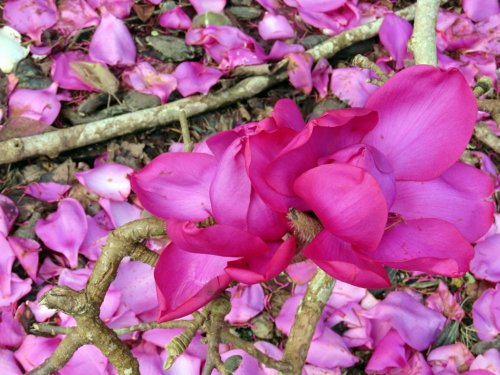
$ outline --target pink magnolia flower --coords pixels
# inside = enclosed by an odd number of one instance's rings
[[[147,62],[141,62],[135,66],[130,70],[125,71],[123,74],[123,81],[135,90],[143,93],[158,96],[161,100],[162,104],[166,103],[170,94],[177,88],[177,81],[173,75],[164,73],[159,73]]]
[[[3,13],[3,17],[8,25],[20,32],[26,34],[38,44],[41,43],[41,37],[43,32],[56,24],[58,17],[57,9],[54,0],[11,0],[5,2]]]
[[[181,29],[186,30],[191,27],[191,20],[187,14],[183,11],[181,5],[174,8],[161,14],[159,18],[159,22],[162,27],[176,29]]]
[[[177,89],[183,97],[192,95],[196,93],[201,93],[206,95],[209,91],[211,87],[215,85],[223,74],[224,73],[215,68],[204,66],[206,65],[196,62],[183,62],[177,66],[173,74],[177,81]]]
[[[281,39],[285,39],[294,38],[295,32],[285,16],[279,15],[275,15],[271,13],[266,13],[261,21],[259,22],[258,29],[260,36],[265,40]]]
[[[401,70],[404,66],[404,60],[410,56],[407,49],[407,45],[412,33],[412,27],[410,23],[404,19],[394,14],[385,14],[379,33],[379,37],[382,44],[388,51],[390,55],[396,62],[396,70]]]
[[[500,334],[500,284],[497,284],[496,288],[487,289],[473,305],[473,323],[479,338],[484,341],[493,340],[496,336]]]
[[[492,224],[494,204],[489,198],[494,191],[490,178],[479,171],[457,161],[470,138],[477,114],[475,99],[461,74],[457,70],[445,71],[427,66],[416,66],[402,71],[391,78],[369,98],[364,108],[353,108],[330,111],[308,123],[277,155],[257,167],[258,171],[250,175],[256,190],[273,209],[286,213],[290,207],[305,211],[313,211],[325,228],[302,252],[332,276],[340,280],[363,287],[381,287],[389,285],[384,266],[451,276],[457,276],[466,272],[473,253],[470,243],[481,237]]]
[[[42,122],[48,126],[52,124],[58,116],[61,106],[60,102],[56,94],[58,86],[54,82],[50,87],[41,90],[27,89],[15,89],[9,97],[9,116],[12,118],[22,117]]]
[[[134,41],[127,27],[123,21],[117,18],[110,12],[103,10],[100,22],[92,37],[89,47],[89,55],[92,60],[110,65],[134,65],[136,57],[136,49]]]

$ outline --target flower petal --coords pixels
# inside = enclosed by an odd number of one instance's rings
[[[404,180],[423,181],[437,177],[456,162],[469,142],[476,121],[477,107],[475,98],[467,83],[459,71],[455,70],[444,71],[430,66],[418,65],[401,71],[390,79],[369,98],[366,107],[377,111],[379,115],[379,124],[364,138],[363,142],[373,146],[385,154],[395,170],[396,179]]]
[[[206,66],[197,62],[183,62],[177,66],[173,74],[177,81],[177,88],[183,97],[192,95],[196,93],[207,94],[212,86],[214,86],[219,80],[223,74],[220,70]]]
[[[303,53],[289,53],[288,56],[289,61],[288,66],[288,74],[290,82],[295,88],[301,90],[304,94],[308,95],[312,90],[313,85],[312,78],[312,71],[313,59],[311,55],[305,52]]]
[[[401,214],[404,218],[409,220],[425,218],[432,218],[444,220],[454,225],[468,241],[475,241],[487,232],[493,221],[495,205],[491,197],[494,191],[494,186],[489,176],[474,168],[462,163],[457,163],[437,178],[426,182],[408,181],[397,181],[396,186],[397,191],[396,200],[390,210]]]
[[[349,104],[353,107],[363,107],[371,94],[377,90],[377,86],[367,81],[371,78],[371,73],[369,70],[356,67],[351,68],[343,68],[333,69],[331,74],[330,87],[331,92],[341,99]]]
[[[401,269],[419,271],[453,277],[458,277],[468,271],[468,265],[473,255],[472,247],[469,243],[452,224],[438,219],[419,219],[406,221],[396,225],[387,231],[377,249],[366,254],[369,258],[388,266]]]
[[[11,199],[4,195],[0,194],[0,235],[7,237],[15,222],[17,217],[18,217],[19,211],[15,203]]]
[[[475,0],[463,0],[463,6],[464,12],[468,17],[474,21],[480,21],[492,15],[500,13],[500,6],[497,0],[483,0],[479,2]]]
[[[358,247],[366,250],[375,248],[382,237],[386,225],[388,210],[384,195],[375,179],[369,174],[360,168],[345,164],[328,164],[311,169],[298,177],[294,184],[294,192],[308,204],[326,229],[339,238],[352,244],[354,248]]]
[[[53,182],[34,182],[27,185],[24,190],[25,193],[39,200],[50,202],[56,202],[62,199],[67,192],[71,189],[71,185],[61,184]]]
[[[165,219],[175,218],[181,220],[199,221],[208,217],[211,209],[209,190],[216,171],[216,159],[210,155],[198,153],[167,153],[159,156],[149,163],[145,168],[131,176],[131,185],[133,190],[137,195],[144,208],[156,216]]]
[[[41,250],[40,245],[35,241],[28,238],[24,238],[11,236],[8,239],[11,248],[20,263],[30,278],[35,282],[37,278],[38,264],[39,258],[38,254]]]
[[[191,20],[187,14],[183,11],[181,6],[176,6],[176,7],[161,14],[159,18],[159,22],[162,27],[176,29],[181,29],[186,30],[191,27]]]
[[[380,40],[384,47],[388,50],[390,55],[396,62],[396,69],[399,70],[404,67],[404,61],[408,54],[407,49],[407,45],[412,33],[412,27],[409,22],[395,14],[390,13],[385,15],[379,31]]]
[[[500,283],[500,234],[496,234],[478,243],[475,247],[475,253],[470,265],[471,271],[476,278],[486,279],[487,280],[496,283]]]
[[[197,310],[213,299],[229,285],[231,279],[224,271],[228,258],[210,255],[193,254],[182,250],[174,244],[170,244],[162,253],[154,271],[158,299],[160,304],[160,312],[159,321],[173,320],[187,315]]]
[[[295,33],[288,21],[287,18],[281,15],[277,15],[270,13],[266,13],[261,21],[259,22],[258,29],[260,35],[264,40],[283,39],[294,38]]]
[[[92,169],[76,173],[75,176],[81,184],[85,186],[90,191],[104,198],[116,201],[125,201],[130,193],[130,183],[128,176],[133,172],[132,168],[122,164],[106,163],[98,166]]]
[[[200,14],[208,12],[221,13],[223,10],[226,4],[226,0],[188,0],[195,9],[198,14]]]

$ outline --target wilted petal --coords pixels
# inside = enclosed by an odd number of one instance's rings
[[[446,320],[442,315],[435,311],[426,307],[406,293],[398,291],[392,292],[381,302],[365,313],[366,317],[388,323],[399,335],[405,343],[417,350],[422,351],[432,344],[439,334],[445,324]]]
[[[446,316],[447,318],[456,320],[461,321],[465,314],[463,309],[459,304],[455,296],[450,292],[448,288],[444,282],[440,280],[437,290],[432,293],[426,300],[426,305],[434,310],[439,312]]]
[[[30,278],[34,281],[37,279],[38,261],[38,254],[41,250],[40,245],[35,241],[28,238],[14,237],[13,236],[8,238],[9,243],[12,249],[18,260]]]
[[[77,62],[91,62],[91,59],[83,53],[79,51],[69,51],[56,54],[53,58],[53,62],[51,72],[52,79],[62,88],[72,90],[96,91],[96,89],[82,81],[80,78],[72,68],[70,63]]]
[[[476,244],[474,256],[470,264],[471,271],[476,278],[484,279],[496,283],[500,283],[500,234],[496,234]]]
[[[123,77],[124,82],[137,91],[146,94],[155,95],[160,98],[162,104],[166,103],[170,94],[177,88],[177,81],[173,75],[158,72],[147,62],[141,62],[133,67],[132,69],[124,72]]]
[[[123,19],[129,15],[133,5],[135,1],[131,0],[86,0],[90,6],[95,9],[100,8],[101,14],[107,11],[116,17]]]
[[[500,284],[497,284],[495,289],[491,288],[486,290],[474,304],[472,312],[474,326],[480,339],[484,341],[493,340],[496,336],[500,334]]]
[[[67,192],[71,189],[71,185],[61,184],[53,182],[34,182],[29,184],[24,188],[24,192],[28,195],[40,200],[47,202],[56,202],[62,199]]]
[[[54,0],[11,0],[4,3],[3,17],[7,24],[21,33],[26,34],[38,44],[41,42],[41,37],[43,32],[51,27],[57,22],[58,16],[57,9]]]
[[[300,175],[294,183],[294,192],[309,205],[326,229],[339,238],[352,244],[354,248],[371,249],[376,247],[383,235],[387,219],[387,204],[379,185],[373,177],[360,168],[345,164],[324,164]]]
[[[369,258],[388,266],[401,269],[426,272],[430,274],[437,274],[452,277],[458,277],[468,271],[468,265],[473,256],[473,250],[470,244],[453,225],[445,221],[434,219],[416,219],[397,224],[392,228],[386,231],[380,244],[376,250],[366,254]]]
[[[181,6],[178,6],[161,14],[159,18],[159,22],[162,27],[175,29],[188,30],[191,26],[191,20],[187,14],[183,11]]]
[[[289,44],[285,42],[278,40],[273,45],[267,58],[267,59],[272,61],[279,60],[283,59],[287,54],[292,53],[301,53],[305,51],[305,49],[302,45],[298,44]]]
[[[404,60],[408,57],[407,45],[412,33],[412,27],[409,22],[395,14],[390,13],[385,15],[379,31],[380,40],[384,47],[388,50],[390,55],[396,62],[396,70],[401,70],[404,66]]]
[[[312,80],[314,88],[318,91],[320,98],[324,98],[328,93],[330,79],[330,75],[332,71],[331,67],[327,60],[322,57],[317,63],[314,68],[312,72]]]
[[[68,198],[63,200],[59,203],[57,211],[49,215],[46,219],[42,219],[37,222],[35,227],[35,231],[37,235],[44,243],[49,248],[64,255],[73,269],[78,265],[78,252],[80,247],[83,242],[87,232],[87,222],[85,213],[79,202],[72,198]]]
[[[198,14],[200,14],[208,12],[213,12],[218,13],[222,12],[226,4],[226,0],[188,0],[195,9]]]
[[[134,41],[125,23],[111,14],[105,11],[101,17],[101,21],[92,38],[89,47],[89,56],[95,61],[104,63],[112,66],[117,65],[134,65],[136,57],[136,49]]]
[[[472,362],[474,358],[466,346],[462,342],[458,342],[450,345],[441,346],[433,350],[428,354],[427,359],[428,362],[431,366],[434,374],[448,371],[456,371],[460,368],[468,367]]]
[[[133,171],[133,169],[127,166],[121,164],[107,163],[85,171],[75,173],[75,176],[81,184],[85,186],[90,191],[104,198],[116,201],[125,201],[130,193],[130,182],[128,177]]]
[[[154,272],[160,309],[159,321],[173,320],[187,315],[197,310],[213,299],[229,285],[231,279],[224,271],[227,261],[231,259],[212,255],[193,254],[182,250],[174,244],[170,244],[162,253],[156,266]]]
[[[370,70],[355,67],[351,68],[345,68],[333,69],[330,82],[330,91],[338,97],[349,104],[353,107],[363,107],[371,94],[377,90],[377,86],[367,81],[371,78],[371,74]]]
[[[22,375],[22,373],[18,366],[18,365],[15,359],[14,354],[11,350],[7,349],[0,349],[0,373],[8,375]]]
[[[0,49],[2,53],[0,57],[0,71],[7,74],[12,72],[15,68],[18,62],[22,60],[29,52],[27,48],[21,46],[21,35],[17,31],[12,28],[8,26],[0,27]],[[0,121],[2,117],[0,114]]]
[[[500,13],[500,6],[497,0],[484,0],[480,1],[474,0],[463,0],[463,6],[464,12],[468,17],[474,21],[480,21],[492,15]]]
[[[85,0],[64,0],[58,5],[59,19],[55,27],[60,32],[68,36],[73,35],[82,29],[92,26],[96,26],[99,22],[100,17],[95,11]]]
[[[177,66],[173,74],[177,81],[177,88],[182,96],[189,96],[196,93],[207,94],[212,86],[215,85],[223,74],[220,70],[206,66],[197,62],[183,62]]]
[[[156,216],[165,219],[175,218],[181,220],[199,221],[208,217],[211,207],[209,192],[210,186],[215,175],[217,162],[213,156],[199,153],[165,153],[156,158],[140,171],[132,174],[131,179],[132,190],[137,194],[143,207]]]
[[[339,335],[331,330],[325,329],[321,336],[312,340],[311,345],[307,354],[306,361],[311,364],[324,368],[328,368],[330,369],[340,367],[342,368],[351,367],[360,360],[351,353]]]
[[[437,178],[426,182],[406,181],[397,181],[396,186],[397,191],[396,200],[390,210],[399,213],[407,220],[430,218],[440,219],[453,224],[468,241],[475,241],[487,232],[493,220],[495,205],[491,198],[494,188],[490,177],[471,166],[458,162]]]
[[[15,89],[9,98],[9,113],[10,117],[23,117],[42,122],[47,125],[51,125],[58,116],[61,106],[60,102],[56,94],[57,90],[57,84],[54,83],[48,88],[40,90],[26,89],[21,88]]]
[[[19,211],[15,203],[11,199],[4,195],[0,194],[0,236],[7,237],[15,222],[19,213]]]
[[[264,40],[283,39],[294,38],[295,33],[292,27],[289,23],[286,17],[281,15],[277,15],[270,13],[266,13],[261,21],[259,22],[258,29],[260,35]]]
[[[382,265],[364,258],[353,250],[350,244],[341,240],[326,230],[322,230],[303,250],[303,254],[311,259],[321,268],[330,275],[340,280],[359,287],[382,288],[390,286],[390,282],[386,272]]]
[[[108,200],[100,197],[99,202],[100,205],[106,213],[113,227],[113,228],[117,228],[129,222],[137,220],[141,218],[142,210],[138,207],[134,205],[127,202],[121,202]]]
[[[289,61],[288,66],[288,76],[291,84],[297,89],[301,90],[304,94],[308,95],[311,91],[313,86],[312,79],[312,73],[311,71],[313,63],[313,59],[311,55],[307,53],[289,53],[288,56]]]
[[[439,176],[456,162],[469,142],[476,119],[477,109],[475,97],[460,72],[456,70],[443,71],[430,66],[418,65],[399,72],[374,93],[367,102],[366,107],[377,111],[379,116],[379,124],[364,138],[363,142],[372,145],[385,154],[395,170],[396,179],[418,181],[425,181]]]
[[[264,292],[261,286],[258,284],[247,286],[240,284],[228,290],[231,292],[231,311],[224,319],[233,324],[241,324],[246,322],[264,310]]]

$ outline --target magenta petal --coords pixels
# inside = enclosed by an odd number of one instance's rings
[[[255,316],[261,313],[264,309],[264,303],[265,295],[261,286],[257,284],[249,286],[238,285],[228,290],[231,292],[231,312],[224,319],[232,324],[243,324],[245,323]]]
[[[76,173],[75,176],[81,184],[85,186],[90,191],[104,198],[116,201],[125,201],[130,193],[130,183],[128,176],[133,172],[132,168],[121,164],[108,163],[106,164],[102,164],[92,169]]]
[[[273,61],[280,60],[284,58],[287,54],[292,53],[301,53],[305,51],[305,49],[302,45],[298,44],[289,44],[283,41],[277,40],[273,45],[267,57],[268,60]]]
[[[157,289],[157,294],[160,305],[160,312],[159,321],[173,320],[187,315],[195,311],[213,299],[228,286],[231,280],[224,271],[228,258],[210,255],[193,254],[182,250],[174,244],[170,244],[163,252],[159,259],[154,272]]]
[[[498,14],[500,11],[500,6],[497,0],[484,0],[480,1],[474,0],[463,0],[463,6],[464,12],[468,17],[474,21],[480,21],[492,15]]]
[[[311,55],[305,52],[303,53],[292,53],[288,54],[289,61],[288,70],[288,76],[291,84],[297,89],[301,90],[304,94],[308,95],[311,91],[313,86],[312,79],[312,75],[311,68],[312,70],[313,59]]]
[[[183,97],[195,94],[195,93],[208,94],[211,87],[215,85],[223,74],[220,70],[206,66],[197,62],[183,62],[177,66],[173,74],[177,81],[177,88]]]
[[[294,130],[298,132],[305,128],[305,123],[300,109],[296,103],[291,99],[281,99],[276,102],[272,113],[272,117],[276,123],[278,128],[289,128]]]
[[[11,0],[5,2],[3,13],[3,17],[8,25],[20,32],[26,34],[38,44],[41,42],[41,38],[43,31],[50,28],[57,22],[58,16],[57,9],[54,0]]]
[[[59,19],[55,27],[59,31],[63,34],[69,36],[73,35],[81,29],[92,26],[96,26],[99,22],[100,17],[90,5],[84,0],[64,0],[58,5]],[[66,52],[70,54],[74,52]]]
[[[59,203],[57,211],[49,215],[46,219],[42,219],[38,221],[35,227],[35,231],[37,235],[44,243],[49,248],[64,255],[73,269],[78,265],[78,251],[85,238],[87,230],[87,222],[85,213],[79,202],[72,198],[68,198],[63,200]]]
[[[407,49],[407,45],[412,33],[412,27],[409,22],[395,14],[390,13],[385,15],[379,31],[380,40],[384,47],[388,50],[390,55],[396,62],[396,69],[399,70],[404,67],[404,61],[408,54]]]
[[[391,267],[424,272],[452,277],[458,277],[468,271],[468,265],[473,256],[472,246],[452,224],[438,219],[419,219],[415,220],[408,220],[403,223],[399,223],[392,228],[387,230],[378,248],[372,252],[366,253],[370,258]]]
[[[11,199],[4,195],[0,194],[0,236],[7,237],[14,224],[19,213],[19,211],[15,203]]]
[[[475,241],[487,232],[493,220],[495,205],[491,199],[494,189],[491,178],[482,172],[470,166],[458,162],[437,178],[426,182],[400,181],[396,183],[397,194],[396,200],[390,210],[399,213],[406,219],[436,218],[446,221],[454,225],[468,241]]]
[[[0,235],[0,295],[9,295],[11,292],[11,283],[12,267],[15,260],[15,255],[8,241],[4,236]]]
[[[353,247],[359,247],[363,249],[372,249],[377,246],[384,232],[388,213],[386,201],[378,183],[372,176],[360,168],[345,164],[328,164],[311,169],[298,177],[294,184],[294,192],[307,203],[318,217],[325,228],[334,235],[345,241],[352,243]]]
[[[95,9],[100,8],[101,15],[105,12],[109,12],[116,17],[122,19],[129,15],[133,5],[135,1],[131,0],[86,0],[90,6]]]
[[[9,113],[11,117],[23,117],[42,122],[47,125],[51,125],[58,116],[61,106],[60,102],[56,94],[57,88],[57,84],[53,84],[48,88],[40,90],[24,89],[21,88],[15,89],[9,98]]]
[[[200,228],[191,222],[185,222],[172,219],[167,221],[167,232],[173,243],[186,251],[197,253],[211,254],[229,257],[256,256],[267,253],[269,249],[267,244],[258,237],[247,232],[228,225],[218,224],[212,225],[205,228]]]
[[[312,72],[312,80],[314,88],[318,91],[320,98],[324,98],[328,93],[331,71],[332,73],[332,69],[327,59],[321,58],[317,63],[314,68]]]
[[[95,61],[104,63],[110,65],[134,65],[136,57],[136,49],[134,41],[125,23],[108,12],[104,11],[101,17],[101,21],[92,38],[89,47],[89,56]]]
[[[129,222],[137,220],[141,218],[142,210],[138,207],[132,204],[125,202],[112,201],[104,198],[100,198],[99,201],[100,206],[102,207],[110,221],[113,229],[121,226]]]
[[[370,70],[354,67],[352,68],[345,68],[333,69],[331,74],[330,89],[335,95],[352,106],[353,107],[363,107],[371,94],[377,90],[377,86],[367,81],[371,78]]]
[[[366,259],[356,253],[349,244],[341,240],[330,233],[326,230],[322,230],[314,239],[311,243],[304,248],[303,254],[311,259],[321,268],[333,277],[350,284],[361,287],[382,288],[390,286],[390,282],[384,268],[379,264]]]
[[[144,208],[156,216],[166,219],[175,218],[181,220],[199,221],[208,217],[211,209],[209,190],[216,171],[216,159],[210,155],[198,153],[167,153],[159,156],[149,163],[145,168],[131,176],[131,185],[133,190],[137,195]]]
[[[470,264],[471,271],[476,278],[484,279],[496,283],[500,283],[500,234],[496,234],[476,244],[474,257]]]
[[[7,349],[0,349],[0,373],[8,375],[23,375],[15,359],[14,354],[11,350]]]
[[[20,322],[14,317],[15,311],[14,305],[11,307],[6,307],[0,308],[0,327],[2,334],[0,337],[0,348],[16,348],[20,346],[26,334]],[[3,373],[0,366],[0,373],[4,374]],[[0,358],[0,364],[3,362]]]
[[[52,79],[62,88],[72,90],[76,90],[97,91],[96,89],[82,81],[80,78],[71,67],[71,63],[76,62],[89,62],[91,61],[89,57],[80,51],[69,51],[67,52],[60,53],[54,56],[51,71]]]
[[[56,202],[62,199],[67,192],[71,189],[71,185],[60,184],[53,182],[34,182],[27,185],[24,190],[25,193],[39,200],[47,202]]]
[[[38,263],[38,254],[41,250],[40,245],[35,241],[28,238],[14,237],[9,237],[8,240],[11,247],[18,260],[30,278],[35,281],[37,277]]]
[[[423,305],[415,299],[406,293],[398,291],[392,292],[381,302],[365,313],[365,316],[378,321],[386,322],[397,331],[402,340],[416,350],[421,351],[425,349],[434,342],[443,328],[446,320],[441,314]]]
[[[175,29],[188,30],[191,26],[191,20],[187,14],[183,11],[181,5],[174,8],[161,14],[159,18],[159,22],[162,27]]]
[[[294,237],[290,237],[279,246],[276,250],[268,251],[268,254],[261,256],[255,256],[229,262],[225,272],[234,279],[245,284],[251,284],[264,282],[276,277],[286,269],[295,254],[296,246],[296,241]]]
[[[366,370],[371,373],[391,373],[391,371],[398,369],[404,369],[408,364],[408,355],[405,347],[405,343],[401,338],[397,331],[391,330],[378,344],[367,365]]]
[[[19,349],[14,354],[16,359],[22,366],[26,372],[31,370],[43,362],[56,348],[61,340],[58,338],[50,338],[28,335]]]
[[[260,35],[264,40],[283,39],[294,38],[295,33],[292,27],[289,23],[286,17],[281,15],[277,15],[270,13],[266,13],[261,21],[259,22],[258,29]]]
[[[479,338],[484,341],[492,340],[500,334],[500,285],[498,283],[495,289],[492,288],[485,290],[478,300],[476,300],[473,306],[473,323]]]
[[[312,340],[306,359],[308,363],[327,369],[350,367],[359,361],[359,359],[351,353],[340,336],[336,333],[329,329],[325,329],[321,336]]]
[[[403,70],[390,79],[370,97],[365,107],[378,111],[380,123],[364,138],[363,142],[372,145],[385,154],[395,170],[396,179],[404,180],[423,181],[437,177],[456,162],[462,153],[471,137],[477,114],[477,107],[474,95],[460,72],[456,70],[445,71],[429,66],[419,65]]]
[[[97,260],[101,252],[101,248],[105,243],[108,235],[108,231],[99,226],[96,220],[92,217],[87,215],[87,225],[88,229],[84,240],[80,248],[80,253],[89,259],[93,261]]]

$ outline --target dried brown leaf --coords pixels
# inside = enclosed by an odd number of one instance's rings
[[[115,95],[119,87],[119,81],[106,67],[100,64],[88,62],[73,62],[69,64],[71,67],[79,77],[83,81],[89,85],[101,91],[111,95]]]

